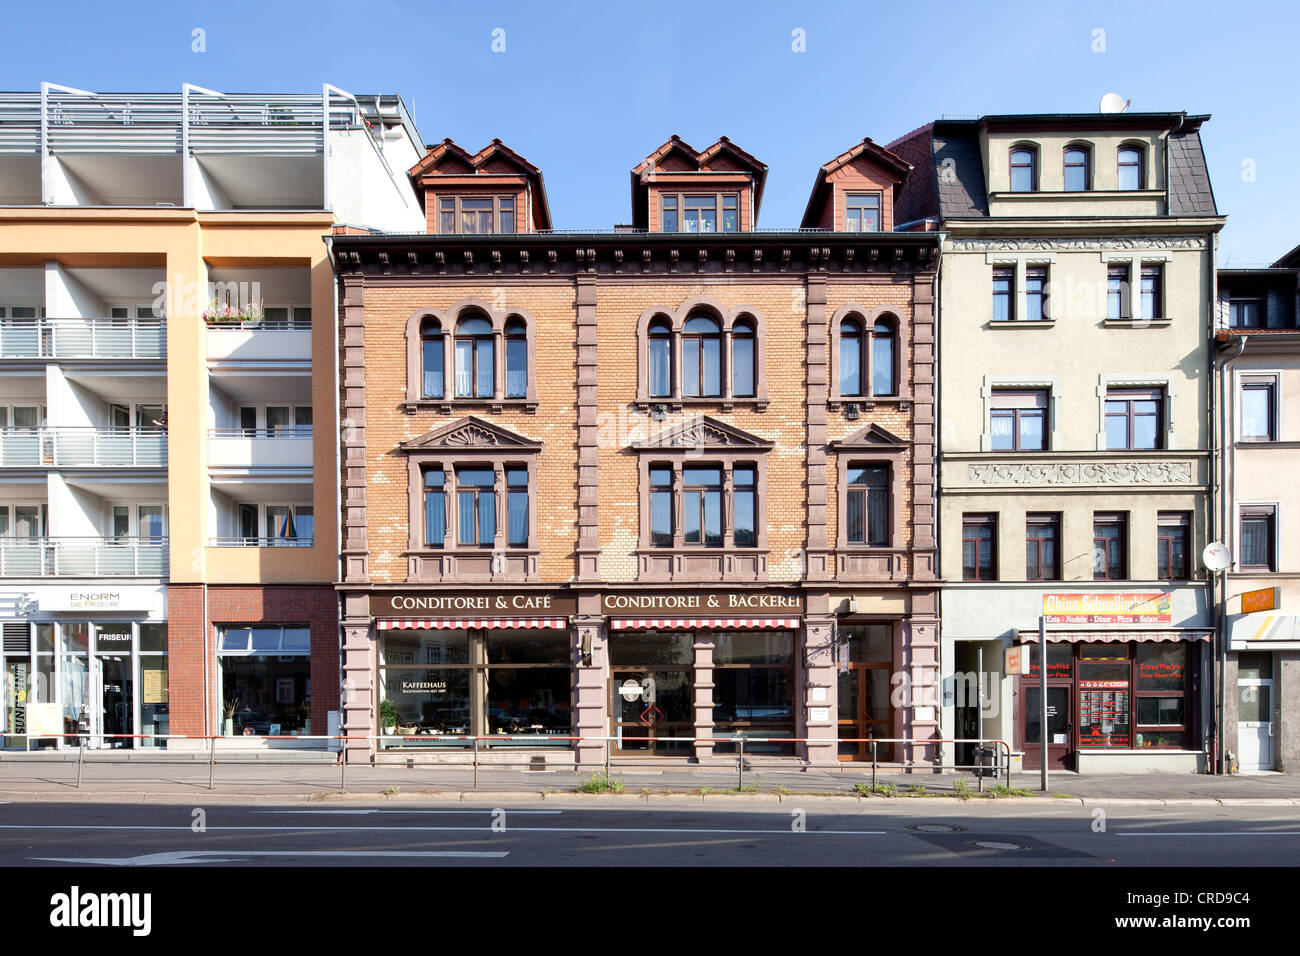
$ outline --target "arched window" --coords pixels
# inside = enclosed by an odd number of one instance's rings
[[[505,397],[510,398],[521,398],[527,395],[527,380],[528,350],[526,326],[518,317],[509,319],[505,328],[505,359],[506,365],[505,376],[506,380]]]
[[[1145,171],[1144,166],[1145,150],[1136,145],[1126,145],[1120,147],[1117,154],[1118,176],[1118,189],[1123,190],[1140,190],[1145,188]]]
[[[1037,190],[1037,152],[1032,146],[1022,145],[1011,148],[1010,157],[1010,189],[1014,192],[1028,192]]]
[[[1085,191],[1090,189],[1091,180],[1090,155],[1088,148],[1080,144],[1065,147],[1064,156],[1064,191]]]
[[[671,381],[672,367],[671,355],[672,343],[671,329],[667,321],[657,320],[649,327],[648,364],[648,389],[650,397],[669,397],[672,393]]]
[[[440,322],[435,319],[426,319],[420,326],[421,352],[421,398],[442,398],[444,394],[444,337]]]
[[[456,329],[456,397],[492,397],[494,384],[494,359],[492,325],[486,318],[471,317],[460,320]]]
[[[872,394],[876,396],[891,396],[897,394],[896,353],[896,339],[894,327],[890,322],[882,319],[877,321],[874,326],[872,340]]]
[[[739,397],[751,397],[755,395],[755,327],[748,321],[738,321],[733,328],[731,356],[732,395]]]
[[[704,316],[695,316],[687,320],[683,328],[682,343],[683,395],[693,397],[721,395],[721,337],[718,323],[712,319]]]
[[[846,396],[858,396],[863,394],[863,374],[865,342],[861,325],[856,319],[848,318],[841,321],[840,332],[840,394]]]

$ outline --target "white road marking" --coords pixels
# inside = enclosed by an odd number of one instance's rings
[[[245,857],[353,857],[378,858],[505,858],[509,851],[382,851],[378,850],[356,851],[341,850],[333,851],[252,851],[222,850],[202,851],[188,850],[164,852],[119,858],[30,858],[39,861],[75,864],[97,864],[113,866],[147,866],[189,864],[209,864],[234,861]]]
[[[1208,832],[1130,832],[1116,831],[1116,835],[1123,836],[1148,837],[1174,837],[1241,836],[1300,836],[1300,831],[1244,831],[1238,832],[1230,831]]]
[[[498,811],[490,809],[475,809],[455,810],[443,809],[431,810],[409,809],[324,809],[302,810],[259,810],[253,812],[262,813],[287,814],[295,815],[308,814],[356,815],[410,813],[431,814],[482,814],[491,815]],[[520,810],[503,808],[509,815],[520,815],[524,814],[537,815],[543,814],[552,815],[562,814],[562,810]]]
[[[291,831],[360,833],[386,831],[411,832],[493,832],[490,827],[416,826],[214,826],[208,825],[205,832],[222,831],[240,832],[251,831],[284,832]],[[767,835],[790,834],[796,832],[788,828],[766,829],[699,828],[535,827],[516,827],[509,828],[510,833],[554,832],[559,833],[601,833],[727,834]],[[190,825],[64,825],[56,824],[30,825],[10,824],[0,826],[0,830],[72,830],[107,831],[191,831]],[[886,835],[886,831],[801,830],[799,835],[825,835],[850,836]]]

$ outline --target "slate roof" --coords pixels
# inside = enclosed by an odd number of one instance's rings
[[[1168,209],[1171,216],[1218,216],[1199,133],[1197,130],[1189,133],[1175,133],[1168,136],[1167,154],[1168,186]]]

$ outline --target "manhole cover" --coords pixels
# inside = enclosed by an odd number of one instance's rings
[[[1018,843],[995,841],[967,841],[967,845],[981,849],[1007,851],[1020,851],[1027,850],[1030,848]]]
[[[944,833],[963,832],[967,829],[961,826],[942,824],[915,824],[906,826],[906,829],[918,832],[935,833]]]

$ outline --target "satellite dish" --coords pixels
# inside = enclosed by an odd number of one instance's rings
[[[1209,571],[1216,572],[1224,570],[1231,565],[1232,559],[1228,548],[1223,543],[1215,541],[1206,546],[1202,555],[1203,564]]]
[[[1123,112],[1132,101],[1127,101],[1120,95],[1116,93],[1107,93],[1101,98],[1099,106],[1099,111],[1103,113],[1116,113]]]

